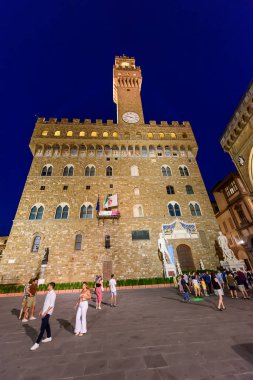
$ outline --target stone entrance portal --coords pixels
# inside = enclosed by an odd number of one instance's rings
[[[112,271],[112,261],[104,261],[103,264],[103,280],[105,281],[109,281],[111,277]]]
[[[194,263],[192,254],[191,249],[188,245],[184,244],[180,244],[177,248],[177,252],[178,260],[180,264],[180,266],[183,271],[186,270],[196,270],[195,265]]]

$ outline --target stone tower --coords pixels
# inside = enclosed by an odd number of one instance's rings
[[[1,263],[1,282],[24,282],[39,269],[45,250],[49,249],[48,263],[44,279],[59,282],[93,280],[95,275],[102,272],[106,279],[112,272],[119,278],[159,277],[163,276],[163,267],[158,254],[158,240],[161,235],[165,237],[174,260],[178,261],[183,269],[200,269],[200,260],[205,268],[214,269],[218,264],[215,247],[218,228],[196,159],[198,147],[189,122],[163,121],[145,123],[140,93],[142,81],[141,69],[135,66],[135,58],[116,57],[113,72],[113,99],[117,106],[117,124],[110,120],[103,122],[100,118],[93,122],[89,119],[79,120],[38,118],[30,143],[33,160]]]

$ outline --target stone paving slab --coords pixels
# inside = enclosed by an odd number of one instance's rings
[[[174,289],[168,288],[124,291],[119,292],[119,304],[117,308],[110,308],[108,303],[109,293],[105,294],[102,310],[95,310],[93,299],[90,303],[88,314],[88,334],[82,337],[74,337],[73,330],[75,316],[74,305],[77,297],[75,293],[58,294],[55,312],[51,320],[53,339],[52,343],[42,344],[37,351],[31,353],[30,348],[36,338],[40,324],[40,319],[23,324],[17,318],[22,297],[2,298],[0,302],[0,341],[1,357],[0,378],[6,380],[99,380],[212,380],[244,380],[253,379],[253,300],[235,300],[225,297],[227,310],[220,312],[216,310],[217,297],[209,297],[200,302],[184,304]],[[45,296],[39,295],[37,311],[42,304]]]

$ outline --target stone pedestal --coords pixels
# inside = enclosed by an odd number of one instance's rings
[[[220,261],[221,266],[226,270],[229,271],[236,271],[240,270],[245,271],[246,267],[245,268],[245,264],[243,260],[238,260],[236,259],[234,260]]]
[[[176,270],[175,265],[166,263],[165,264],[164,266],[165,278],[174,277],[176,276]]]

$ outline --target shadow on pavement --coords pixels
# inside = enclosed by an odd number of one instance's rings
[[[29,336],[33,343],[36,339],[38,334],[36,329],[35,329],[28,324],[23,323],[25,324],[22,325],[24,329],[27,336]]]
[[[57,318],[59,319],[55,319],[59,322],[60,328],[63,328],[68,332],[72,334],[73,334],[74,328],[70,322],[64,319],[63,319]]]
[[[21,310],[19,310],[15,308],[14,307],[11,311],[12,315],[15,315],[18,319],[20,311]]]
[[[188,304],[195,306],[201,307],[205,307],[215,310],[217,310],[217,308],[213,303],[209,304],[205,303],[195,302],[191,299],[190,303]],[[162,297],[162,298],[171,300],[176,301],[182,303],[186,303],[181,299],[170,297]]]
[[[249,344],[239,344],[231,347],[235,352],[245,360],[252,364],[253,364],[253,344],[251,343],[247,343]]]

